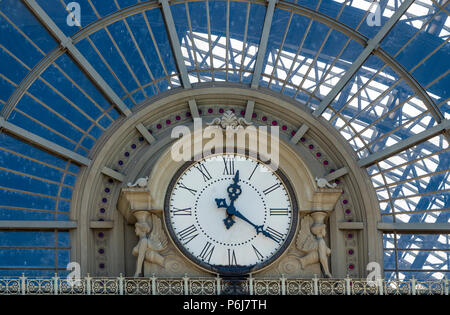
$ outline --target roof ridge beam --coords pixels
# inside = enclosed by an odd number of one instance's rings
[[[384,25],[374,37],[368,40],[365,48],[357,58],[339,81],[320,103],[317,109],[312,114],[317,117],[323,114],[328,107],[348,83],[369,57],[372,52],[377,49],[383,39],[408,9],[415,0],[405,0],[398,9]]]
[[[446,133],[450,128],[450,120],[443,120],[441,123],[435,126],[417,134],[399,142],[385,149],[372,154],[365,158],[358,161],[359,167],[367,167],[372,165],[378,162],[386,159],[411,147],[427,140],[442,133]]]
[[[185,89],[191,88],[191,86],[186,66],[184,62],[184,58],[182,52],[180,42],[176,30],[172,14],[168,0],[158,0],[161,5],[162,9],[163,16],[166,23],[167,28],[169,37],[169,41],[171,45],[177,67],[180,74],[182,84]]]
[[[56,39],[63,48],[65,48],[76,63],[82,70],[95,84],[103,93],[115,106],[120,113],[127,117],[131,115],[131,111],[94,68],[89,62],[74,45],[71,38],[66,36],[47,14],[39,5],[35,0],[22,0],[33,14],[34,14],[47,31]]]
[[[256,61],[251,84],[251,88],[257,89],[259,85],[259,80],[261,76],[264,59],[267,48],[268,40],[272,23],[274,12],[275,6],[278,0],[267,0],[268,2],[263,28],[261,35]]]
[[[54,153],[59,156],[69,159],[80,165],[89,166],[91,162],[91,160],[77,153],[59,145],[53,142],[35,134],[28,131],[12,123],[7,121],[2,117],[0,115],[0,129],[3,129],[10,133],[35,145],[50,152]]]

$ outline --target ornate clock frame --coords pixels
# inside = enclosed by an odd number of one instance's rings
[[[368,175],[358,166],[356,156],[344,139],[320,118],[313,117],[307,108],[300,107],[288,98],[283,98],[268,89],[252,90],[245,87],[216,84],[212,86],[200,86],[191,90],[174,90],[147,101],[140,105],[131,117],[118,120],[96,145],[93,151],[91,165],[81,171],[71,209],[71,219],[78,221],[78,229],[71,231],[72,251],[71,260],[80,262],[82,273],[101,276],[117,276],[120,272],[130,277],[135,273],[136,257],[131,254],[138,241],[134,227],[135,223],[153,217],[142,213],[154,214],[161,219],[165,194],[171,178],[182,165],[167,157],[174,140],[170,137],[172,126],[181,124],[192,127],[189,101],[194,98],[205,122],[221,117],[224,110],[233,109],[238,115],[246,109],[248,100],[254,101],[253,110],[257,117],[251,120],[256,125],[268,125],[274,122],[280,126],[280,165],[293,187],[298,202],[299,218],[297,233],[304,218],[312,218],[316,225],[324,224],[327,228],[325,242],[331,250],[329,265],[332,277],[363,277],[366,273],[365,266],[372,261],[382,264],[382,237],[376,227],[380,217],[377,200]],[[300,258],[307,257],[296,248],[295,236],[288,249],[278,259],[258,274],[269,276],[283,274],[290,277],[309,277],[315,275],[324,276],[320,263],[315,262],[302,269]],[[167,268],[150,262],[144,269],[144,275],[169,276],[197,275],[206,276],[211,275],[188,260],[169,242],[166,251],[161,254],[168,259]],[[127,183],[132,183],[148,175],[148,186],[127,187]],[[334,171],[340,175],[330,177],[336,179],[336,188],[322,181]],[[293,137],[294,132],[304,132],[303,137]],[[141,129],[153,131],[150,136]]]

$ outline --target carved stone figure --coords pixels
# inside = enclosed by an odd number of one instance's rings
[[[331,277],[331,275],[328,266],[328,257],[331,253],[331,249],[327,247],[324,238],[326,234],[326,225],[322,222],[327,214],[323,212],[316,212],[303,218],[301,222],[301,228],[296,241],[296,246],[301,252],[307,254],[299,259],[302,269],[311,264],[320,263],[324,272],[327,277]]]
[[[335,183],[331,184],[324,178],[320,178],[316,177],[315,179],[319,188],[326,188],[324,187],[332,188],[336,188],[337,184]]]
[[[139,242],[133,249],[132,254],[137,257],[135,277],[138,277],[141,273],[144,261],[164,267],[164,257],[159,253],[167,248],[168,240],[163,230],[161,220],[156,215],[152,214],[151,217],[150,224],[146,221],[137,222],[135,225],[135,231],[139,238]]]
[[[223,129],[230,130],[234,132],[238,131],[238,130],[250,125],[252,125],[252,123],[245,120],[245,118],[237,118],[235,114],[230,110],[226,110],[222,117],[223,118],[215,118],[212,122],[208,123],[207,124],[207,125],[212,126],[219,126]]]
[[[138,187],[143,188],[147,186],[148,182],[148,176],[145,176],[147,177],[137,179],[135,183],[134,184],[130,183],[127,184],[128,187],[131,188],[138,186]]]

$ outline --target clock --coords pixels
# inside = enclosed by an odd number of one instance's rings
[[[236,154],[214,154],[197,161],[186,162],[178,171],[170,183],[165,199],[164,220],[171,238],[183,255],[201,267],[215,273],[226,275],[234,275],[247,274],[266,267],[280,257],[289,245],[295,232],[298,216],[296,201],[292,188],[287,179],[280,170],[273,170],[266,164],[249,156]]]

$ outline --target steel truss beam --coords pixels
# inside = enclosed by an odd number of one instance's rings
[[[22,0],[29,9],[37,18],[43,26],[59,43],[63,49],[67,50],[69,54],[77,64],[99,88],[108,99],[112,102],[120,113],[126,116],[131,116],[131,111],[94,68],[74,45],[72,39],[66,36],[40,6],[35,0]]]

